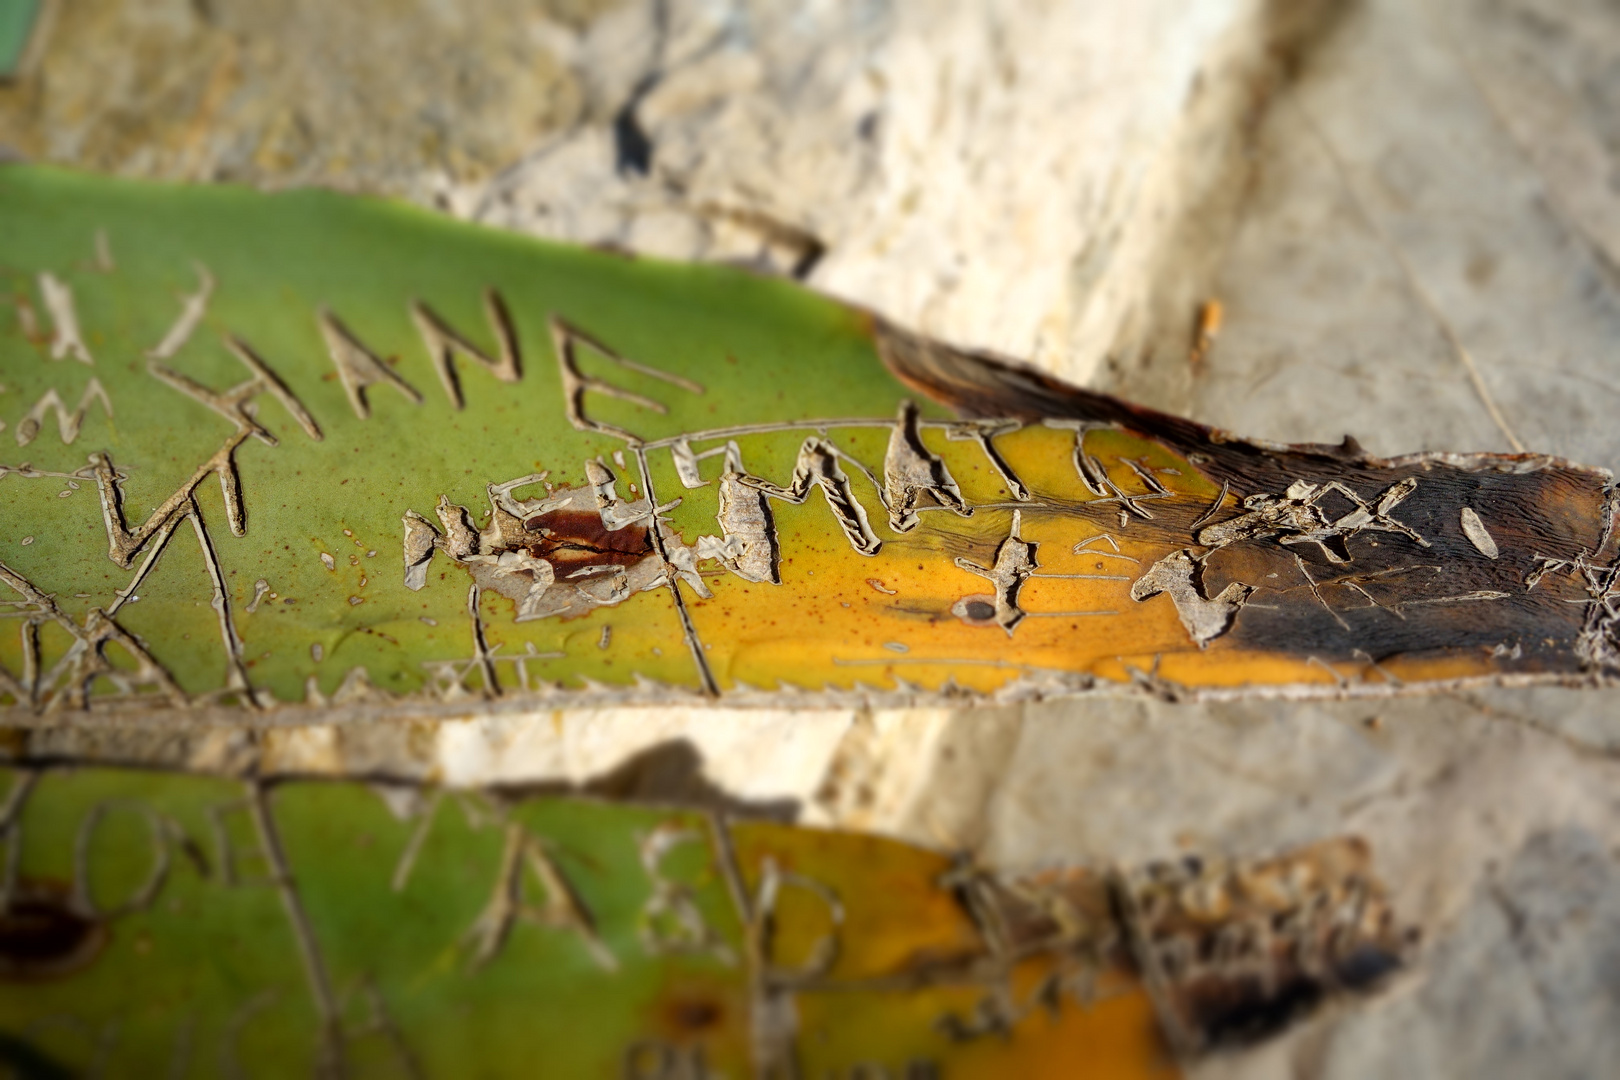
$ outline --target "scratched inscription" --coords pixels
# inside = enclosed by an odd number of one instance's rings
[[[22,456],[0,465],[0,709],[22,722],[116,712],[258,716],[289,709],[430,715],[482,702],[729,700],[762,704],[1029,698],[1123,684],[1170,696],[1384,694],[1484,679],[1593,682],[1620,668],[1613,496],[1606,473],[1535,455],[1421,455],[1380,461],[1346,445],[1292,447],[1255,443],[1067,386],[1006,360],[950,349],[784,285],[508,241],[328,195],[231,195],[202,208],[150,207],[116,181],[51,179],[14,168],[0,184],[0,216],[17,238],[4,266],[14,318],[0,328],[0,416]]]

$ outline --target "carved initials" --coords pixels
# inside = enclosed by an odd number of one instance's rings
[[[317,314],[317,321],[331,358],[357,417],[364,420],[370,417],[370,407],[365,388],[379,383],[391,386],[414,405],[421,405],[422,395],[396,374],[327,309],[323,308]]]
[[[576,348],[583,343],[620,367],[666,382],[694,394],[704,394],[704,387],[690,380],[625,358],[597,339],[553,314],[550,320],[551,334],[562,380],[566,415],[576,429],[598,432],[620,438],[633,445],[642,442],[641,438],[621,428],[591,419],[586,415],[584,402],[587,391],[621,399],[659,414],[666,414],[669,410],[661,403],[593,376],[582,374],[577,365]]]
[[[245,514],[240,483],[234,463],[234,452],[255,429],[244,427],[233,434],[221,448],[198,468],[187,482],[154,510],[145,523],[132,530],[127,525],[122,506],[121,478],[107,453],[92,453],[89,460],[95,474],[109,540],[109,556],[119,566],[127,569],[133,564],[134,557],[153,535],[171,528],[191,511],[194,490],[211,474],[218,474],[230,529],[238,537],[245,535]]]
[[[494,289],[486,289],[483,297],[485,314],[497,341],[499,359],[493,359],[452,328],[422,301],[413,301],[410,310],[412,320],[421,336],[451,403],[458,411],[465,406],[455,362],[456,354],[483,367],[503,383],[514,383],[521,379],[521,358],[516,333],[504,300]]]
[[[231,335],[221,338],[227,349],[253,374],[252,378],[223,392],[217,392],[190,379],[155,361],[148,362],[149,372],[168,385],[241,427],[249,429],[256,438],[270,446],[279,445],[276,437],[263,427],[247,406],[260,393],[269,393],[283,405],[312,440],[321,441],[324,436],[313,418],[282,380],[247,343],[238,337]]]
[[[107,417],[113,416],[112,404],[99,380],[92,377],[81,395],[76,409],[69,413],[54,387],[47,391],[19,423],[15,436],[18,446],[27,446],[40,433],[43,421],[48,412],[54,411],[59,434],[64,444],[71,444],[76,440],[91,403],[99,400]]]

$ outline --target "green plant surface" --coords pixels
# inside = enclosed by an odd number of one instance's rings
[[[0,80],[15,77],[26,52],[40,12],[41,0],[9,0],[0,6]]]
[[[326,719],[611,701],[726,700],[767,704],[1037,696],[1107,685],[1164,685],[1191,694],[1374,692],[1487,679],[1586,681],[1614,667],[1614,618],[1595,607],[1614,556],[1606,473],[1541,458],[1429,456],[1380,461],[1346,448],[1264,446],[1087,393],[1015,365],[934,345],[786,281],[561,246],[469,226],[401,204],[309,190],[267,195],[235,187],[136,184],[29,166],[0,169],[0,276],[12,301],[0,318],[0,421],[16,455],[0,464],[0,576],[17,632],[0,633],[0,705],[17,723],[89,713],[243,719],[288,710]]]
[[[730,822],[714,814],[556,798],[371,788],[357,782],[256,783],[150,772],[65,768],[41,773],[6,770],[3,837],[9,868],[0,917],[0,1061],[31,1076],[641,1077],[852,1076],[879,1065],[895,1076],[1072,1076],[1136,1078],[1174,1076],[1153,1007],[1133,976],[1111,968],[1098,1003],[1055,997],[1044,1010],[977,1034],[955,1030],[990,999],[1004,970],[944,880],[950,858],[890,841],[783,826]],[[1075,962],[1029,950],[1009,982],[1021,998]],[[833,964],[817,964],[820,939],[836,942]]]

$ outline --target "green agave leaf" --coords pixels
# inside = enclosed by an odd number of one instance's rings
[[[28,53],[39,17],[41,5],[39,0],[9,0],[4,6],[0,6],[0,80],[7,80],[17,76]]]
[[[1136,684],[1169,694],[1372,693],[1480,679],[1591,681],[1615,667],[1613,511],[1607,473],[1537,456],[1429,455],[1378,461],[1355,448],[1257,444],[1075,389],[1008,361],[947,349],[789,284],[721,267],[680,266],[552,245],[461,225],[402,205],[308,190],[270,196],[230,187],[152,186],[14,166],[0,171],[0,268],[13,302],[0,323],[0,415],[16,456],[0,467],[0,574],[14,631],[0,636],[0,704],[13,724],[77,715],[180,717],[446,715],[479,708],[695,698],[767,704],[1033,696]]]
[[[144,771],[6,770],[0,825],[0,1061],[23,1076],[327,1076],[790,1077],[1172,1077],[1176,1058],[1266,1035],[1333,994],[1371,989],[1402,964],[1410,942],[1395,924],[1360,843],[1337,839],[1266,861],[1151,867],[1123,876],[1072,869],[1002,880],[941,854],[878,838],[726,818],[710,813],[502,793],[485,795],[343,782],[246,782]]]

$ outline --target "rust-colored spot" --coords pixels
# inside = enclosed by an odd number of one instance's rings
[[[666,1016],[670,1026],[679,1031],[696,1034],[718,1027],[724,1016],[724,1006],[719,1002],[709,998],[685,998],[665,1002]]]
[[[535,537],[527,546],[531,554],[550,562],[563,577],[567,571],[594,565],[620,565],[653,554],[653,546],[649,527],[640,523],[609,531],[597,513],[560,509],[525,519],[523,529]]]
[[[69,902],[67,888],[56,881],[20,881],[7,909],[0,913],[0,981],[31,981],[66,976],[89,966],[101,952],[109,937],[106,926],[73,910]]]
[[[746,1038],[749,1012],[746,984],[734,967],[727,973],[694,974],[678,978],[663,986],[646,1004],[641,1030],[648,1037],[670,1047],[697,1047],[718,1048]]]

